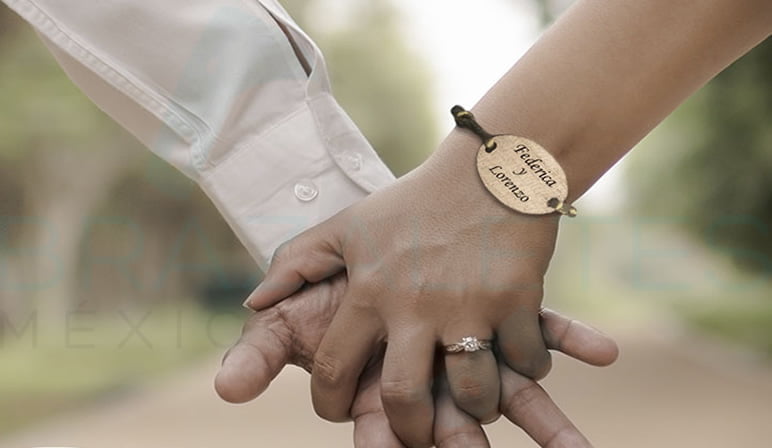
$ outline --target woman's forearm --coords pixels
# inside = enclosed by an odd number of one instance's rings
[[[495,85],[472,110],[478,119],[491,133],[521,135],[541,143],[561,163],[568,177],[570,198],[574,199],[581,195],[608,169],[656,125],[691,94],[727,66],[766,38],[772,29],[772,3],[768,0],[578,0],[542,37],[520,61]],[[437,156],[450,158],[459,164],[472,164],[479,141],[467,133],[455,131],[443,144]]]

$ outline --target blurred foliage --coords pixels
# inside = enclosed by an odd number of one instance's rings
[[[665,142],[667,147],[650,148],[647,154],[633,154],[629,176],[634,203],[647,213],[683,217],[677,221],[711,248],[733,260],[743,268],[769,275],[772,271],[772,175],[772,73],[772,40],[768,39],[725,70],[684,104],[656,132],[655,140]]]
[[[679,300],[673,304],[674,308],[681,315],[694,327],[727,340],[746,350],[752,349],[757,350],[772,359],[772,301],[767,297],[758,296],[754,299],[746,300],[726,300],[706,305],[703,300],[698,303]]]
[[[0,48],[0,81],[0,161],[5,164],[17,161],[33,150],[50,147],[64,148],[68,150],[89,149],[115,136],[118,127],[107,119],[68,79],[51,56],[28,27],[15,26],[3,33],[8,40]],[[76,153],[73,157],[83,157]],[[3,7],[5,14],[10,13]]]
[[[0,333],[7,332],[5,339],[0,335],[0,433],[16,429],[48,415],[83,404],[106,393],[115,393],[131,387],[140,379],[172,371],[182,365],[190,363],[215,349],[222,350],[238,336],[243,319],[242,313],[213,315],[189,306],[182,308],[138,308],[104,314],[83,313],[70,315],[70,325],[66,334],[55,334],[44,327],[17,323],[15,331],[0,320]]]
[[[548,25],[554,21],[568,6],[574,0],[533,0],[537,8],[541,24],[544,26]],[[517,4],[520,0],[515,0],[513,3]]]
[[[431,84],[428,66],[408,44],[401,33],[399,13],[389,0],[377,0],[366,2],[348,2],[347,20],[331,28],[319,20],[318,12],[328,0],[289,0],[282,2],[299,24],[318,43],[325,55],[335,96],[394,173],[400,176],[424,161],[437,144],[437,127],[431,111]]]

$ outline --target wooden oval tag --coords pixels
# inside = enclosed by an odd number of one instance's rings
[[[517,211],[528,214],[548,214],[554,212],[573,217],[578,213],[573,206],[565,202],[568,192],[566,176],[558,162],[539,144],[527,138],[509,135],[493,135],[482,128],[472,113],[459,106],[454,106],[451,111],[458,127],[465,128],[476,134],[484,142],[478,151],[477,162],[478,173],[483,183],[490,193],[505,205]]]
[[[492,136],[492,138],[478,149],[477,166],[479,175],[486,188],[503,204],[517,211],[528,214],[548,214],[556,211],[575,216],[575,211],[562,211],[568,192],[566,176],[558,162],[539,144],[527,138],[509,135]]]

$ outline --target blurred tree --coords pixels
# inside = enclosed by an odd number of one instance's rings
[[[83,229],[83,221],[108,194],[119,173],[130,166],[134,152],[125,150],[131,142],[70,83],[30,29],[14,25],[4,30],[5,43],[0,48],[0,99],[0,159],[7,182],[12,182],[21,192],[23,206],[19,215],[3,215],[0,230],[16,226],[21,227],[19,246],[27,248],[22,259],[24,277],[13,282],[17,289],[24,289],[28,308],[36,308],[42,313],[58,316],[73,306],[76,288],[78,251]],[[8,22],[8,9],[2,8],[2,22]],[[37,307],[44,300],[45,306]]]
[[[344,2],[334,5],[344,10],[336,12],[344,17],[333,21],[333,14],[320,14],[333,6],[331,0],[285,0],[281,1],[296,20],[314,39],[322,49],[327,60],[335,96],[396,175],[402,175],[424,161],[437,144],[437,127],[431,111],[431,83],[427,64],[411,49],[399,27],[400,16],[390,0],[375,0],[367,2]]]
[[[574,0],[532,0],[535,4],[541,23],[545,27],[554,21]],[[517,4],[522,3],[517,0],[513,3]]]
[[[7,43],[11,42],[9,36],[13,36],[16,30],[19,25],[18,21],[4,4],[0,11],[0,47]]]
[[[710,246],[748,269],[772,273],[772,158],[772,40],[768,39],[763,43],[725,70],[677,110],[657,131],[657,142],[665,142],[669,148],[651,149],[634,153],[629,175],[633,201],[647,212],[679,217],[684,227]]]

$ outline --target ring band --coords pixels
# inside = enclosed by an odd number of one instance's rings
[[[455,343],[443,346],[446,354],[454,354],[464,352],[474,352],[484,350],[490,350],[492,346],[492,340],[480,339],[476,337],[472,336],[470,337],[463,337],[460,342]]]

